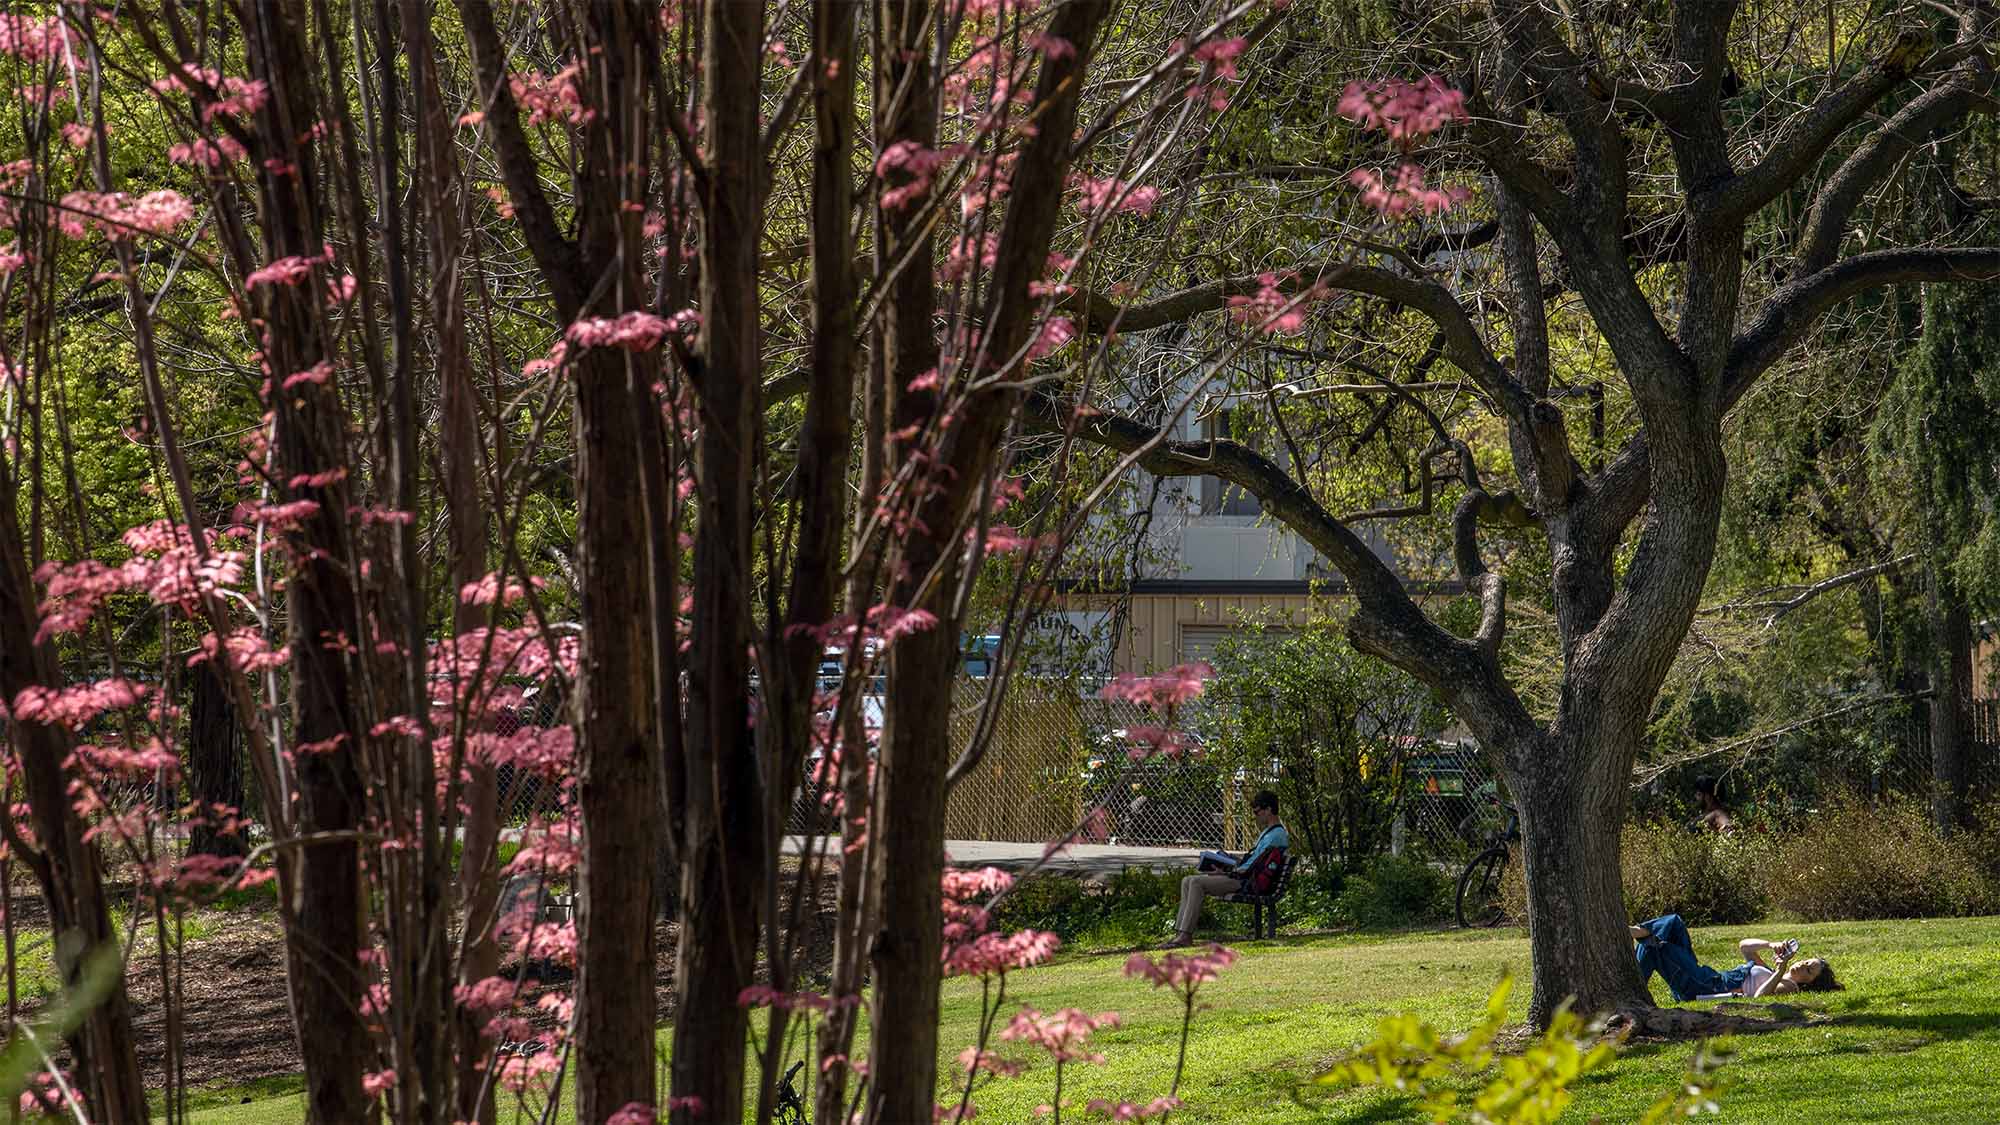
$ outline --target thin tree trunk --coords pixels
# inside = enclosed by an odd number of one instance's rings
[[[293,1013],[306,1072],[306,1117],[314,1125],[339,1125],[371,1119],[375,1108],[360,1083],[375,1054],[360,1008],[363,994],[364,898],[357,831],[362,826],[364,795],[355,759],[361,738],[352,698],[348,656],[336,639],[363,637],[353,581],[345,455],[346,414],[330,381],[309,381],[272,396],[275,478],[285,483],[284,500],[312,502],[314,511],[286,535],[294,562],[285,587],[300,835],[333,837],[303,846],[294,888],[297,924],[288,933],[288,965]],[[297,125],[319,117],[295,7],[271,1],[247,7],[246,42],[253,76],[267,83],[272,95],[260,112],[259,131],[278,147],[272,155],[298,170],[317,168],[310,137]],[[326,359],[318,306],[322,281],[257,288],[264,329],[264,361],[276,378],[312,369]],[[259,174],[264,260],[318,256],[324,245],[315,177],[280,172],[272,161]]]
[[[578,1120],[600,1122],[630,1103],[655,1104],[653,882],[658,757],[643,494],[638,486],[640,435],[634,397],[653,382],[658,356],[601,347],[583,351],[575,365],[583,660],[579,699],[581,844],[580,955],[576,997]],[[639,215],[624,204],[646,198],[650,79],[658,9],[633,0],[580,6],[588,98],[596,112],[581,141],[584,166],[579,182],[580,253],[587,289],[609,275],[597,308],[579,310],[584,315],[613,315],[646,308]]]
[[[699,506],[693,577],[693,612],[685,754],[687,810],[682,859],[681,926],[675,976],[680,998],[674,1036],[673,1097],[699,1099],[699,1110],[676,1108],[675,1121],[740,1122],[743,1114],[747,1013],[737,998],[755,979],[758,921],[766,872],[764,805],[750,706],[748,661],[753,487],[760,436],[761,330],[758,297],[758,242],[762,227],[762,158],[758,90],[764,22],[763,3],[708,0],[703,13],[701,103],[706,124],[707,178],[702,184],[700,395],[704,412],[697,452]]]
[[[766,855],[775,860],[787,815],[813,740],[822,634],[817,630],[831,618],[839,590],[841,550],[846,529],[846,499],[856,358],[854,327],[856,287],[852,238],[855,20],[860,7],[850,0],[816,0],[813,10],[814,110],[814,171],[812,201],[813,305],[809,387],[799,444],[794,496],[797,510],[797,545],[787,597],[784,628],[774,636],[772,648],[783,653],[769,758],[774,764],[766,797]],[[770,1120],[786,1042],[787,1010],[773,1006],[766,1031],[757,1120]],[[767,956],[774,989],[792,991],[789,936],[775,917],[768,920]],[[798,894],[810,894],[817,879],[801,879]],[[766,878],[776,880],[775,861],[766,870]]]
[[[464,238],[459,211],[462,183],[452,142],[451,117],[441,91],[428,5],[418,0],[400,0],[401,26],[416,104],[418,169],[429,281],[429,307],[436,334],[435,363],[440,387],[440,484],[447,516],[448,588],[453,604],[453,637],[463,637],[484,624],[484,614],[460,593],[486,573],[490,524],[480,494],[478,390],[470,361],[461,266]],[[461,800],[465,810],[457,892],[462,932],[456,983],[467,987],[498,972],[499,953],[492,930],[498,897],[497,847],[499,819],[497,773],[492,763],[477,757],[467,762]],[[478,1013],[455,1007],[451,1046],[456,1053],[453,1094],[456,1119],[491,1125],[496,1114],[482,1069],[492,1047]]]
[[[190,852],[225,857],[245,856],[248,847],[238,834],[218,831],[213,825],[216,807],[241,810],[246,800],[241,729],[235,717],[220,669],[210,660],[199,663],[192,671],[192,689],[189,710],[188,782],[191,799],[200,805],[199,821],[190,833]]]
[[[84,827],[72,808],[64,764],[71,742],[63,730],[15,716],[8,725],[23,782],[35,844],[16,851],[36,874],[48,910],[55,965],[66,989],[80,985],[87,962],[102,956],[110,957],[108,993],[64,1039],[93,1117],[112,1122],[140,1122],[149,1119],[146,1092],[139,1069],[117,935],[112,926],[96,848],[83,839]],[[51,650],[33,641],[39,619],[16,508],[16,478],[0,453],[0,696],[12,701],[31,685],[58,690],[63,683]]]
[[[1951,833],[1964,825],[1966,818],[1968,720],[1973,688],[1973,667],[1971,615],[1950,577],[1934,564],[1930,569],[1928,599],[1933,630],[1932,671],[1933,693],[1929,703],[1932,780],[1932,807],[1934,823],[1940,832]]]

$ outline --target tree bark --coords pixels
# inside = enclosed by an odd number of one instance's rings
[[[652,865],[655,851],[658,744],[654,708],[646,516],[638,481],[640,436],[634,401],[654,382],[657,354],[600,347],[583,350],[574,363],[583,645],[578,702],[580,763],[578,793],[582,852],[576,1006],[578,1120],[600,1122],[630,1103],[655,1104]],[[625,205],[646,199],[650,91],[658,10],[633,0],[580,7],[585,98],[595,111],[580,142],[583,166],[578,181],[582,291],[601,290],[592,307],[566,311],[569,316],[613,316],[647,307],[639,213]]]
[[[345,453],[347,416],[331,380],[307,381],[281,392],[278,382],[327,360],[319,306],[326,282],[322,268],[299,285],[265,285],[253,291],[264,326],[263,357],[272,379],[273,457],[284,500],[312,502],[314,510],[283,536],[293,560],[286,589],[298,833],[322,839],[303,846],[291,892],[297,917],[287,947],[293,1013],[306,1073],[306,1117],[314,1125],[340,1125],[371,1119],[375,1107],[360,1083],[375,1054],[362,1012],[365,900],[358,839],[366,801],[356,763],[362,737],[352,699],[348,646],[366,643],[355,587]],[[252,76],[266,82],[272,94],[259,113],[259,131],[275,148],[258,176],[264,261],[321,256],[323,219],[316,178],[302,172],[318,166],[304,123],[320,117],[296,7],[267,1],[246,7],[246,42]]]
[[[484,613],[461,595],[465,587],[484,577],[488,555],[489,521],[480,497],[479,395],[468,348],[462,266],[464,238],[458,207],[463,183],[453,147],[451,117],[442,94],[428,5],[419,0],[400,0],[401,27],[415,100],[417,162],[429,281],[429,308],[436,335],[435,358],[440,400],[440,483],[447,520],[448,582],[454,638],[463,638],[484,624]],[[466,988],[498,972],[500,954],[492,932],[498,898],[497,842],[499,820],[497,770],[488,760],[476,757],[464,763],[464,787],[451,783],[465,809],[457,891],[461,930],[456,982]],[[453,1099],[456,1120],[492,1125],[496,1109],[483,1077],[492,1045],[483,1032],[484,1017],[461,1006],[452,1011]],[[462,747],[475,730],[463,730],[455,744]]]
[[[247,846],[238,834],[218,831],[214,826],[217,806],[241,811],[246,799],[241,735],[221,672],[210,659],[193,668],[189,718],[188,782],[191,798],[200,805],[200,822],[191,830],[189,848],[192,853],[239,858],[247,853]]]
[[[699,516],[694,555],[692,643],[689,665],[688,735],[685,750],[687,812],[683,835],[681,926],[675,977],[680,995],[674,1037],[672,1088],[675,1099],[698,1099],[699,1109],[676,1108],[674,1121],[742,1121],[747,1014],[737,997],[755,980],[757,938],[766,869],[765,803],[751,715],[748,662],[753,491],[760,440],[761,339],[757,246],[762,227],[763,161],[758,113],[764,13],[762,3],[708,0],[703,13],[701,103],[707,125],[707,171],[699,189],[704,224],[700,246],[702,326],[698,388],[704,416],[697,447]]]
[[[1964,826],[1967,815],[1969,716],[1973,685],[1973,643],[1970,611],[1948,574],[1935,561],[1930,568],[1928,598],[1932,627],[1932,696],[1929,702],[1932,781],[1932,808],[1934,824],[1941,833],[1950,833]]]
[[[1542,1027],[1566,998],[1582,1013],[1603,1013],[1651,1003],[1640,981],[1629,940],[1621,938],[1629,924],[1623,904],[1619,845],[1632,753],[1609,753],[1595,740],[1606,733],[1600,728],[1581,731],[1575,736],[1542,738],[1508,755],[1515,767],[1507,778],[1521,816],[1521,856],[1526,877],[1533,984],[1529,1020]]]
[[[143,1122],[150,1116],[136,1053],[130,1010],[124,986],[124,964],[108,908],[97,849],[84,839],[84,826],[71,805],[64,762],[73,747],[65,730],[12,715],[7,725],[21,773],[34,838],[30,847],[14,849],[35,873],[48,910],[55,965],[66,989],[79,986],[88,960],[108,955],[112,977],[107,994],[64,1039],[90,1113],[108,1122]],[[60,690],[63,682],[52,651],[33,641],[40,620],[16,506],[17,479],[0,452],[0,695],[11,704],[29,686]],[[16,838],[10,812],[9,844],[29,843]]]

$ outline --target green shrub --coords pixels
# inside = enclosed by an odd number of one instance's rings
[[[1037,874],[1021,880],[1004,896],[992,913],[995,929],[1005,932],[1028,928],[1055,933],[1067,942],[1089,929],[1098,919],[1100,905],[1084,880],[1057,874]]]
[[[1992,875],[1981,867],[1986,857],[1975,855],[1981,843],[1977,833],[1960,833],[1947,840],[1936,832],[1921,801],[1907,800],[1871,805],[1842,798],[1778,845],[1776,859],[1767,874],[1773,904],[1807,921],[1958,916],[1986,913],[2000,903]]]
[[[1690,831],[1686,826],[1663,822],[1650,824],[1626,826],[1621,838],[1621,866],[1627,916],[1638,920],[1672,912],[1682,914],[1690,924],[1739,924],[1763,918],[1769,907],[1766,875],[1774,852],[1769,836],[1746,831],[1724,834]]]
[[[1335,924],[1364,929],[1396,928],[1440,920],[1450,914],[1452,883],[1427,863],[1396,856],[1381,856],[1367,863],[1359,874],[1346,877],[1332,903],[1331,919]]]

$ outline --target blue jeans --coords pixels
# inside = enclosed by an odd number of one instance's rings
[[[1651,937],[1637,942],[1637,960],[1642,973],[1642,981],[1648,981],[1655,971],[1663,978],[1677,1001],[1687,1001],[1705,995],[1728,992],[1740,986],[1748,972],[1741,968],[1726,974],[1699,963],[1694,954],[1687,926],[1679,914],[1670,914],[1639,924],[1651,932]]]

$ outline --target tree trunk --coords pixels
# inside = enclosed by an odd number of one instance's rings
[[[87,961],[107,956],[108,992],[64,1038],[91,1115],[109,1122],[142,1122],[148,1119],[146,1092],[137,1061],[118,938],[110,919],[96,847],[83,839],[84,827],[72,808],[64,765],[71,741],[62,729],[13,716],[6,727],[19,763],[34,839],[32,848],[15,849],[35,873],[49,913],[55,965],[66,989],[82,984]],[[33,641],[39,619],[16,508],[16,479],[0,452],[0,696],[10,702],[29,686],[59,689],[63,682],[50,649]],[[9,843],[16,843],[10,811]]]
[[[241,729],[234,716],[222,674],[212,659],[193,668],[189,714],[188,783],[191,799],[200,805],[199,820],[190,835],[190,852],[236,858],[247,854],[247,846],[238,834],[218,831],[213,825],[218,807],[241,811],[246,799]]]
[[[675,978],[680,996],[674,1036],[673,1097],[698,1099],[699,1110],[676,1109],[675,1121],[741,1122],[748,1015],[737,997],[755,981],[757,937],[765,874],[764,801],[751,715],[748,662],[753,489],[760,441],[761,332],[758,279],[763,167],[758,111],[764,11],[761,3],[709,0],[703,12],[702,105],[707,125],[708,178],[702,184],[700,399],[704,417],[697,448],[699,513],[694,557],[692,643],[689,669],[681,923]]]
[[[1583,739],[1549,738],[1515,756],[1526,768],[1507,778],[1521,815],[1522,851],[1528,901],[1533,991],[1528,1018],[1543,1027],[1566,998],[1582,1013],[1611,1013],[1651,1003],[1638,975],[1623,905],[1620,848],[1630,753],[1607,753],[1591,733]]]
[[[457,202],[463,185],[453,146],[451,115],[442,94],[427,4],[419,0],[401,0],[399,8],[418,125],[416,147],[429,283],[429,307],[436,334],[435,357],[440,399],[440,487],[447,516],[448,580],[454,638],[464,637],[484,624],[484,613],[461,595],[464,588],[487,572],[489,521],[480,497],[479,393],[469,357],[462,262],[464,243]],[[463,763],[465,777],[459,799],[465,810],[457,890],[461,932],[456,982],[466,988],[498,972],[499,952],[493,933],[499,890],[497,851],[499,817],[497,771],[489,761],[478,757]],[[483,1077],[493,1043],[483,1033],[484,1015],[455,1005],[452,1012],[453,1100],[455,1119],[492,1125],[496,1109]],[[459,732],[462,747],[474,732]]]
[[[899,639],[889,650],[887,703],[877,773],[877,797],[869,818],[879,859],[874,894],[878,926],[871,942],[876,995],[870,1012],[872,1043],[893,1045],[892,1051],[871,1050],[871,1079],[866,1120],[879,1125],[928,1120],[936,1102],[937,1024],[942,955],[945,779],[952,760],[951,719],[959,661],[957,624],[942,615],[934,626]],[[927,563],[905,556],[914,568]]]
[[[1933,563],[1929,577],[1929,606],[1933,630],[1932,669],[1933,694],[1929,702],[1929,727],[1931,750],[1933,820],[1939,832],[1949,833],[1963,826],[1966,820],[1968,723],[1973,683],[1973,645],[1970,611],[1949,576]]]
[[[340,639],[365,639],[356,594],[345,457],[347,416],[332,382],[307,382],[268,397],[273,419],[273,458],[284,501],[311,501],[313,511],[284,535],[294,561],[286,583],[293,752],[297,779],[297,832],[322,839],[302,847],[290,887],[297,922],[288,932],[287,955],[293,1013],[306,1073],[306,1118],[313,1125],[339,1125],[371,1119],[375,1109],[360,1082],[376,1055],[361,1009],[365,983],[361,955],[366,943],[360,844],[365,798],[356,762],[362,736],[354,709],[349,655]],[[247,5],[250,70],[272,93],[259,114],[258,131],[274,145],[258,181],[264,260],[319,257],[325,245],[316,180],[279,169],[317,167],[312,139],[294,126],[319,116],[298,20],[304,13],[283,4]],[[271,285],[255,289],[263,324],[263,359],[275,378],[312,369],[326,359],[320,303],[324,282],[316,277],[301,285]]]
[[[632,1102],[655,1104],[653,889],[658,757],[643,494],[638,486],[640,435],[633,401],[654,382],[657,354],[598,347],[581,352],[575,369],[583,663],[578,704],[580,769],[578,791],[582,852],[576,1020],[578,1120],[598,1123]],[[581,316],[606,316],[646,307],[640,217],[625,205],[646,198],[647,112],[657,10],[628,0],[581,6],[586,88],[596,111],[581,143],[584,166],[579,179],[580,253],[586,292],[603,276],[609,281],[595,307],[578,310]]]

